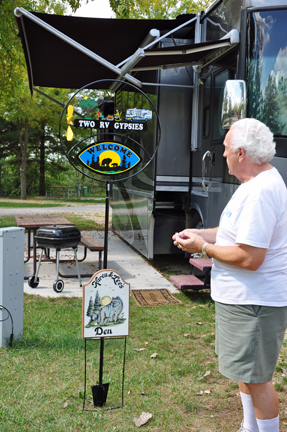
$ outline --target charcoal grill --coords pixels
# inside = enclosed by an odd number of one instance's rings
[[[73,226],[59,225],[52,225],[48,226],[44,226],[38,229],[35,236],[37,247],[41,248],[41,252],[36,272],[36,274],[30,277],[27,284],[32,288],[36,288],[39,284],[39,280],[38,276],[43,254],[46,249],[56,249],[56,258],[57,274],[56,279],[53,284],[53,290],[58,293],[64,290],[64,283],[62,279],[59,279],[59,273],[60,251],[67,248],[73,248],[80,286],[81,286],[81,280],[77,255],[77,248],[81,239],[81,234],[79,229]]]

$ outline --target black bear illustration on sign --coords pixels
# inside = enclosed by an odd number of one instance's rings
[[[91,170],[103,174],[111,174],[113,175],[122,173],[135,167],[142,159],[131,149],[117,142],[104,142],[98,143],[89,146],[79,152],[77,156],[84,165]]]

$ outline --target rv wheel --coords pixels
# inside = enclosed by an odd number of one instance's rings
[[[191,222],[191,226],[189,228],[203,229],[204,227],[202,220],[199,214],[199,213],[196,212],[193,217]]]

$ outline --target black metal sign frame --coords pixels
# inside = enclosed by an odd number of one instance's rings
[[[142,172],[151,162],[154,158],[157,152],[160,143],[161,131],[161,127],[159,115],[156,108],[150,99],[141,89],[130,83],[124,81],[113,79],[103,79],[87,84],[73,94],[62,110],[59,123],[59,136],[64,155],[65,155],[71,165],[82,174],[89,178],[106,183],[106,194],[105,217],[104,251],[104,258],[103,269],[107,269],[108,234],[109,213],[110,183],[113,183],[126,180],[135,176]],[[107,179],[97,179],[82,171],[73,163],[70,156],[72,151],[87,138],[78,142],[70,150],[66,151],[61,135],[62,119],[72,99],[81,91],[101,83],[102,82],[108,82],[122,84],[132,88],[143,95],[150,103],[156,115],[156,143],[153,155],[149,155],[142,145],[131,138],[145,153],[149,158],[146,164],[136,172],[123,178]],[[103,370],[104,348],[104,342],[105,338],[100,338],[100,359],[99,380],[97,385],[92,387],[94,402],[94,406],[102,407],[105,404],[108,390],[108,384],[102,384]],[[83,409],[85,409],[86,389],[86,359],[87,351],[85,338],[85,381],[84,402]],[[126,337],[125,339],[125,345],[123,369],[122,394],[122,407],[123,405],[123,397],[124,375],[125,365]],[[126,136],[117,132],[110,132],[114,136],[123,137],[127,140]],[[88,137],[91,138],[105,135],[101,132]]]
[[[153,155],[149,155],[142,145],[134,140],[130,138],[129,139],[133,140],[149,157],[149,159],[145,165],[140,169],[136,172],[123,178],[117,179],[97,179],[95,180],[108,183],[113,183],[126,180],[135,176],[142,172],[151,162],[154,158],[157,152],[160,143],[161,133],[161,125],[159,115],[157,110],[150,98],[140,89],[134,85],[130,83],[124,81],[113,79],[104,79],[102,80],[95,81],[84,86],[80,89],[75,92],[71,97],[64,107],[61,114],[59,124],[59,136],[64,155],[65,155],[71,165],[78,171],[85,176],[94,180],[96,179],[89,175],[85,172],[79,169],[73,162],[71,158],[71,152],[80,144],[86,139],[82,140],[77,143],[70,149],[66,151],[62,138],[61,129],[61,124],[63,116],[66,112],[67,108],[71,101],[79,92],[101,83],[102,82],[108,82],[122,84],[131,88],[142,94],[144,98],[146,98],[152,107],[156,115],[157,122],[156,137],[156,143]],[[126,138],[126,136],[117,132],[110,132],[111,135],[115,135]],[[88,137],[91,138],[99,136],[104,135],[102,132],[95,134]]]

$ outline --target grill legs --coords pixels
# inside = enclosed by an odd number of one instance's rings
[[[81,275],[80,274],[79,265],[77,257],[77,248],[75,248],[74,251],[75,260],[77,269],[78,276],[80,287],[82,287]]]
[[[64,281],[61,279],[59,279],[59,272],[60,254],[60,250],[62,249],[56,249],[56,279],[53,284],[53,290],[58,293],[62,292],[64,288]],[[36,288],[39,284],[39,280],[38,275],[44,251],[44,248],[41,248],[41,251],[39,260],[35,275],[31,276],[28,281],[28,285],[32,288]],[[77,273],[79,281],[80,287],[82,287],[82,283],[80,273],[79,265],[77,255],[77,248],[74,248],[74,255],[77,269]]]

